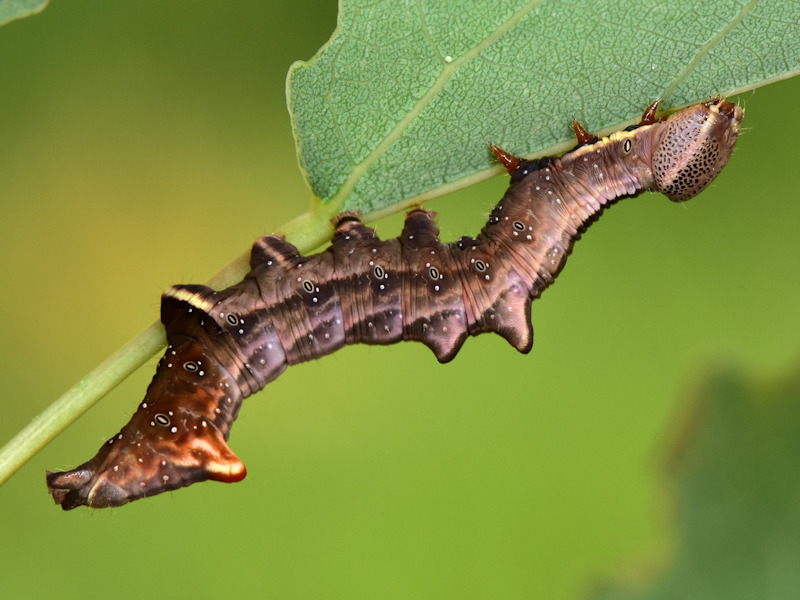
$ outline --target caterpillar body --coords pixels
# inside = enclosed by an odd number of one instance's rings
[[[97,508],[122,505],[133,500],[207,480],[234,482],[245,478],[246,467],[225,443],[243,400],[277,377],[289,365],[328,355],[346,344],[387,344],[414,339],[427,345],[441,363],[451,360],[469,335],[497,332],[520,352],[529,352],[534,341],[529,308],[558,275],[577,238],[611,202],[647,191],[659,191],[675,202],[694,197],[714,179],[733,153],[744,111],[719,97],[656,120],[657,101],[646,110],[640,124],[598,140],[573,122],[579,146],[560,157],[528,161],[491,147],[512,176],[510,186],[476,239],[464,236],[454,243],[441,243],[432,212],[417,208],[407,214],[401,237],[383,241],[354,214],[345,212],[335,219],[332,243],[325,251],[305,257],[281,237],[265,236],[253,245],[250,271],[241,282],[219,292],[201,285],[175,285],[162,295],[161,317],[169,344],[145,396],[131,420],[88,461],[71,471],[47,473],[48,490],[65,511],[83,505]]]

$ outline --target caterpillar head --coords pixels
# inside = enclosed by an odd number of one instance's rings
[[[721,98],[717,98],[706,103],[692,106],[670,115],[661,126],[663,133],[652,152],[652,172],[657,188],[671,200],[677,202],[686,200],[701,192],[717,175],[728,161],[737,140],[743,115],[743,110]]]

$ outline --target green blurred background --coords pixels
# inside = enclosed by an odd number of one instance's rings
[[[352,347],[317,362],[294,367],[245,405],[232,433],[231,447],[248,464],[248,479],[236,485],[200,484],[117,509],[61,513],[46,493],[44,470],[70,468],[87,459],[129,419],[153,374],[153,359],[0,487],[0,579],[3,598],[161,597],[382,598],[580,598],[595,580],[638,558],[651,565],[664,564],[680,541],[664,509],[669,503],[661,467],[680,412],[707,371],[728,364],[761,381],[798,369],[800,356],[800,239],[795,225],[800,219],[796,105],[800,84],[796,77],[738,98],[747,111],[739,147],[719,180],[698,198],[680,206],[653,194],[625,201],[605,215],[580,241],[557,285],[533,306],[536,343],[530,356],[519,355],[496,335],[470,340],[455,361],[442,367],[419,343],[382,348]],[[7,440],[85,373],[158,317],[159,293],[170,284],[204,280],[262,236],[307,209],[310,195],[297,168],[284,94],[285,73],[293,60],[310,58],[335,27],[336,2],[128,2],[54,1],[41,15],[0,28],[0,251],[3,327],[0,367],[3,388],[0,444]],[[502,176],[433,202],[445,240],[476,232],[507,184]],[[397,235],[401,217],[378,223],[381,236]]]

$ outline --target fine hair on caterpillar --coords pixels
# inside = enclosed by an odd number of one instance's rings
[[[640,124],[598,139],[573,122],[578,146],[562,156],[528,161],[491,145],[492,150],[511,175],[510,185],[478,236],[441,244],[433,213],[417,207],[408,213],[400,237],[382,241],[351,212],[336,217],[331,245],[319,254],[302,257],[294,246],[277,236],[263,236],[252,248],[249,274],[239,283],[221,291],[198,285],[175,285],[162,295],[161,315],[169,344],[140,406],[120,432],[103,445],[96,456],[71,471],[47,473],[47,486],[55,501],[66,510],[82,505],[98,508],[118,505],[204,480],[232,482],[245,478],[246,467],[227,445],[228,434],[244,399],[261,389],[291,365],[327,355],[348,344],[386,344],[414,340],[427,345],[441,363],[453,359],[468,336],[495,331],[522,353],[532,348],[531,303],[556,279],[579,236],[613,202],[648,191],[660,192],[679,203],[701,192],[718,174],[734,150],[744,111],[719,97],[656,119],[657,102],[646,109]]]

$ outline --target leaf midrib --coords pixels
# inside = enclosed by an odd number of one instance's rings
[[[665,98],[669,97],[674,91],[688,76],[697,66],[702,59],[710,53],[711,49],[725,39],[735,26],[737,26],[760,0],[752,0],[745,5],[739,13],[736,18],[732,19],[728,25],[720,31],[696,53],[695,57],[689,62],[685,68],[664,91],[662,97]]]
[[[340,207],[351,193],[364,174],[376,163],[392,144],[400,138],[403,133],[444,87],[447,82],[460,66],[474,59],[490,46],[536,7],[546,0],[532,0],[519,10],[482,41],[469,51],[454,59],[450,63],[444,62],[444,66],[439,76],[430,88],[383,139],[363,160],[355,165],[346,180],[328,203],[335,207]],[[424,14],[418,2],[417,3],[420,14]],[[441,58],[437,48],[433,46],[437,54]]]

